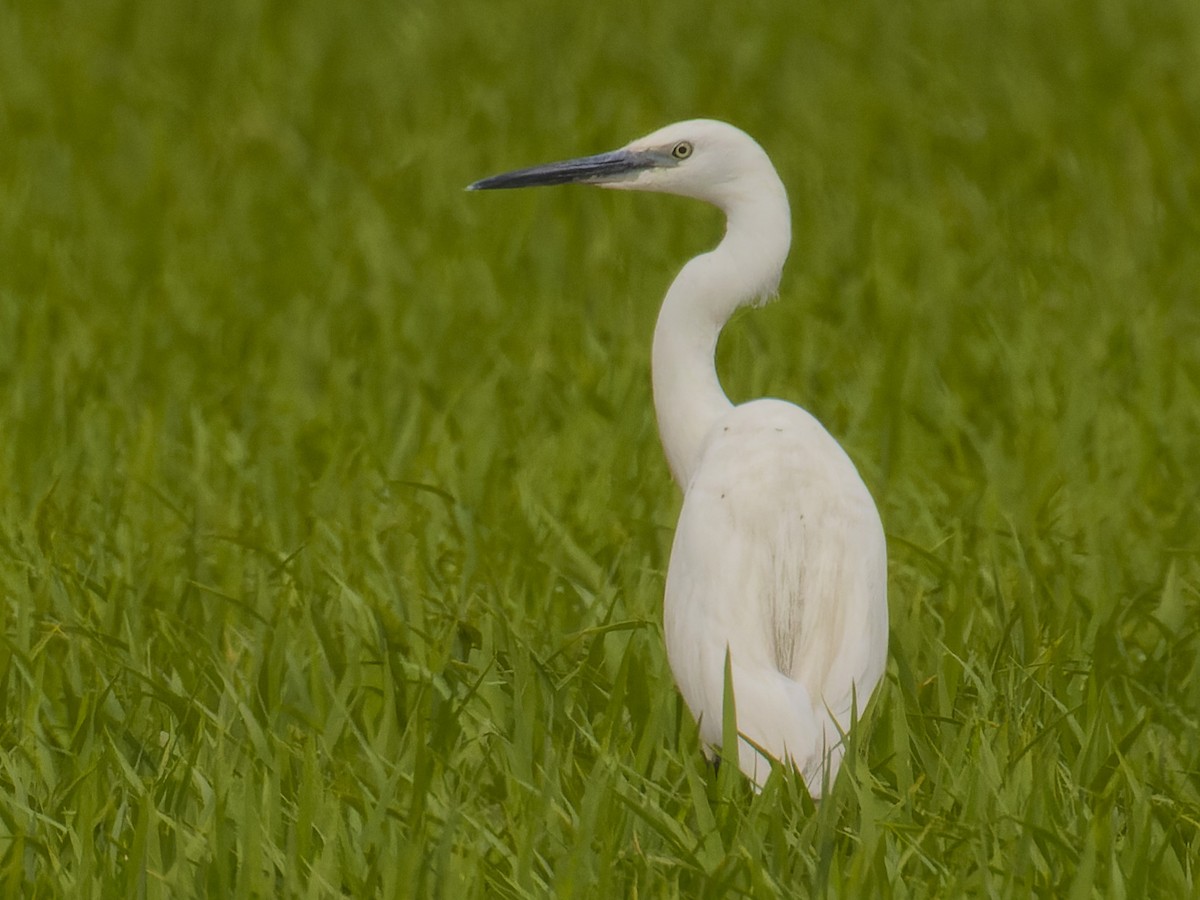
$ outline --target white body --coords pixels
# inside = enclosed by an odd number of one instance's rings
[[[826,773],[832,783],[842,756],[842,733],[850,731],[852,706],[862,709],[882,674],[887,654],[886,543],[875,505],[847,455],[814,418],[796,406],[777,400],[757,400],[731,409],[713,423],[686,491],[671,554],[664,601],[664,633],[672,670],[705,742],[721,744],[726,651],[730,658],[738,728],[740,768],[761,787],[771,768],[754,744],[778,759],[791,758],[814,796],[820,796]]]
[[[654,394],[660,433],[672,472],[685,495],[672,549],[664,599],[664,633],[673,675],[706,743],[721,744],[726,653],[730,659],[742,770],[761,787],[771,764],[755,747],[795,765],[815,797],[836,775],[854,707],[862,711],[885,669],[887,648],[886,543],[876,506],[850,458],[814,417],[791,403],[765,398],[733,407],[720,387],[713,360],[719,331],[736,308],[774,293],[790,243],[790,214],[784,188],[765,153],[748,135],[723,123],[700,121],[675,124],[629,146],[634,149],[686,140],[694,147],[689,159],[655,179],[656,172],[612,187],[680,192],[719,205],[728,217],[726,236],[717,248],[688,262],[667,293],[656,328],[653,355]]]
[[[887,649],[886,550],[883,528],[870,494],[844,450],[810,414],[790,403],[766,398],[733,407],[720,387],[713,359],[720,330],[736,308],[774,294],[790,245],[790,213],[785,189],[763,149],[743,131],[710,119],[673,124],[614,152],[519,170],[475,182],[475,190],[584,182],[612,188],[681,194],[713,203],[727,214],[726,236],[714,250],[688,261],[669,289],[656,326],[653,347],[653,387],[659,430],[669,466],[684,495],[665,587],[664,632],[673,674],[707,744],[722,743],[726,659],[731,667],[741,769],[760,787],[770,773],[770,758],[795,765],[816,797],[836,775],[855,707],[862,711],[884,671]]]

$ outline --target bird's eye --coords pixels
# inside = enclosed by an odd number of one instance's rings
[[[691,143],[686,141],[681,141],[675,145],[672,151],[673,157],[680,160],[686,159],[692,155],[693,147]]]

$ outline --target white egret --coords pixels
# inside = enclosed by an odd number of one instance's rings
[[[578,183],[689,196],[717,205],[727,216],[726,233],[716,248],[687,262],[665,294],[652,341],[652,385],[660,436],[672,474],[684,493],[665,584],[664,631],[669,661],[681,692],[707,745],[721,744],[726,663],[730,664],[741,768],[760,788],[770,771],[770,758],[795,765],[815,798],[837,773],[855,708],[862,710],[884,671],[887,648],[886,549],[882,525],[872,497],[847,454],[811,414],[788,402],[768,398],[732,405],[719,384],[714,358],[719,332],[736,309],[774,296],[792,238],[786,190],[763,148],[740,129],[711,119],[672,124],[616,151],[519,170],[474,182],[472,190]]]

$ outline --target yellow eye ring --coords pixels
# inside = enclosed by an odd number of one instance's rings
[[[693,147],[691,143],[686,141],[681,141],[674,146],[671,152],[673,157],[679,160],[684,160],[691,156],[693,151]]]

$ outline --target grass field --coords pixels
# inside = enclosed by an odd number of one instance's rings
[[[0,2],[0,888],[9,897],[1188,897],[1200,892],[1200,3],[1007,3],[524,3],[9,2]],[[730,765],[714,776],[669,676],[659,623],[666,558],[679,499],[662,459],[651,411],[647,357],[657,301],[682,261],[718,239],[720,214],[685,200],[576,189],[471,196],[462,186],[501,169],[615,147],[668,121],[702,115],[733,120],[768,148],[791,192],[796,241],[777,304],[734,320],[719,351],[730,396],[780,395],[810,408],[848,448],[879,503],[890,546],[891,661],[834,790],[815,808],[798,779],[780,773],[756,796]]]

